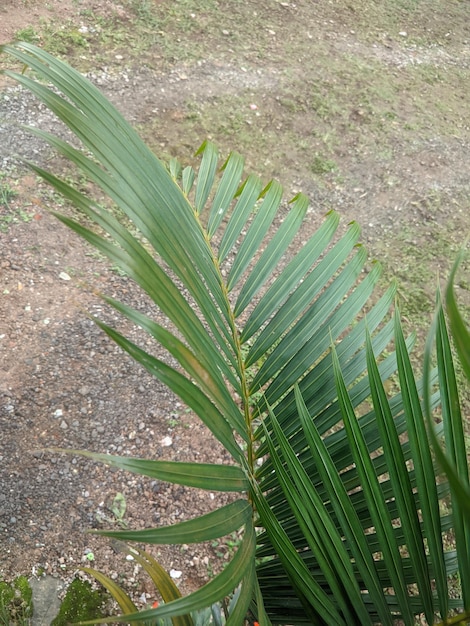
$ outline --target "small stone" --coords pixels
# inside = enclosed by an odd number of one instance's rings
[[[222,34],[226,36],[230,34],[229,31],[224,29],[223,31],[222,29]]]
[[[53,415],[55,419],[63,416],[63,412],[62,409],[58,409],[56,410],[55,410]]]
[[[62,280],[66,281],[70,281],[71,279],[70,275],[65,272],[60,272],[59,277]]]
[[[182,574],[182,571],[173,569],[171,569],[170,572],[170,577],[174,579],[178,579],[181,578]]]
[[[60,428],[64,430],[68,429],[68,424],[64,421],[66,420],[62,420],[60,424]]]
[[[161,445],[164,447],[168,447],[171,446],[173,442],[171,437],[167,436],[168,437],[164,437],[161,441]]]

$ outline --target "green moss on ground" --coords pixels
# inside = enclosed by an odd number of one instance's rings
[[[107,599],[107,597],[103,592],[92,589],[90,583],[76,578],[70,585],[63,601],[59,612],[55,619],[52,621],[51,626],[64,626],[70,623],[94,619],[104,617],[103,606]]]

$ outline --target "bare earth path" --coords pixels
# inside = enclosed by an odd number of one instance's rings
[[[405,315],[420,320],[431,311],[434,276],[448,266],[453,251],[468,235],[470,220],[470,106],[468,100],[470,57],[469,2],[451,3],[444,14],[432,0],[411,7],[380,12],[373,2],[358,2],[356,10],[344,2],[239,2],[230,14],[215,2],[169,3],[53,0],[43,9],[41,1],[5,2],[0,6],[0,43],[5,43],[19,32],[51,50],[62,40],[71,63],[86,71],[159,153],[189,161],[198,145],[209,135],[226,153],[233,148],[247,155],[248,169],[282,179],[288,198],[301,189],[313,200],[305,239],[330,208],[338,209],[346,222],[355,219],[364,227],[364,241],[385,261],[387,281],[395,274],[411,292],[404,300]],[[83,534],[87,528],[118,523],[111,510],[114,497],[121,492],[127,500],[126,523],[135,528],[167,523],[210,510],[217,497],[110,471],[77,457],[41,451],[51,447],[80,448],[165,459],[226,460],[197,421],[164,389],[112,345],[84,314],[84,309],[119,324],[92,291],[101,290],[147,311],[150,306],[129,280],[110,268],[45,211],[61,202],[24,169],[18,157],[49,163],[53,155],[17,125],[26,123],[61,131],[55,121],[28,95],[3,78],[0,87],[0,507],[1,579],[42,570],[69,581],[91,551],[97,567],[118,578],[125,569],[132,584],[137,572],[104,541]],[[225,545],[163,550],[163,564],[181,573],[182,588],[191,590],[217,566],[216,552],[228,552]],[[134,584],[137,597],[148,590],[140,580]],[[126,331],[143,342],[134,328]],[[156,10],[159,22],[148,22]]]

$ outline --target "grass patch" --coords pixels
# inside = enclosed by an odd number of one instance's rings
[[[33,612],[32,591],[26,576],[18,576],[11,584],[0,580],[0,626],[9,626],[13,624],[19,626],[28,626],[31,622]]]

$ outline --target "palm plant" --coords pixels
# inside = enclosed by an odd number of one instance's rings
[[[206,515],[168,527],[100,533],[116,539],[149,544],[189,543],[215,539],[243,529],[241,545],[224,570],[196,592],[182,598],[155,563],[150,567],[167,603],[138,613],[123,600],[124,615],[100,622],[148,622],[171,617],[174,624],[193,624],[192,612],[207,607],[237,589],[227,625],[242,624],[249,609],[260,624],[323,624],[332,625],[413,623],[420,613],[430,625],[439,614],[444,621],[453,609],[469,608],[469,523],[462,511],[457,518],[439,503],[453,496],[448,484],[439,474],[430,451],[422,409],[423,385],[415,379],[408,354],[413,341],[404,337],[397,309],[390,315],[395,293],[393,284],[381,298],[370,299],[381,272],[378,263],[368,267],[355,222],[342,234],[337,213],[330,212],[318,230],[305,243],[294,245],[307,212],[308,200],[300,193],[284,209],[281,186],[275,180],[264,187],[256,176],[243,177],[244,158],[232,152],[219,171],[219,155],[209,142],[198,150],[202,160],[197,171],[172,160],[166,168],[99,91],[77,72],[29,43],[4,46],[2,50],[34,71],[34,77],[6,72],[45,103],[83,143],[83,150],[38,129],[33,129],[109,197],[115,207],[109,211],[58,177],[31,163],[32,169],[74,204],[96,226],[88,227],[64,214],[56,216],[135,280],[169,320],[166,326],[105,295],[104,300],[160,343],[179,365],[173,368],[99,320],[95,320],[105,333],[182,399],[194,411],[233,458],[230,465],[217,465],[146,460],[87,453],[93,458],[119,468],[192,487],[237,493],[234,502]],[[464,579],[462,599],[450,597],[448,577],[459,571]],[[450,445],[461,463],[463,432],[455,427]],[[387,396],[383,384],[397,371],[401,390]],[[442,536],[456,530],[456,546],[444,545]],[[430,393],[429,411],[438,406],[439,393]],[[440,378],[431,372],[429,385]]]

